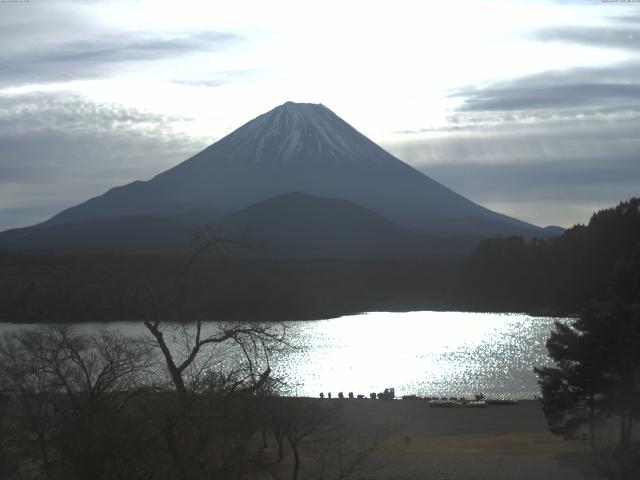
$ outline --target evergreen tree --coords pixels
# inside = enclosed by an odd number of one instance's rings
[[[547,343],[549,354],[555,363],[554,367],[536,369],[543,396],[543,408],[552,432],[566,436],[574,434],[580,426],[589,425],[593,445],[594,424],[599,419],[615,415],[619,417],[620,424],[618,445],[625,448],[631,443],[633,420],[640,418],[640,304],[624,304],[617,300],[589,305],[580,317],[570,324],[556,323],[555,329]]]

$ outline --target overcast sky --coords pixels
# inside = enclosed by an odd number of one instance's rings
[[[111,188],[138,179],[146,179],[183,160],[259,114],[287,101],[323,103],[352,125],[417,169],[482,205],[540,225],[585,223],[593,211],[640,194],[640,3],[588,1],[338,1],[198,1],[112,1],[33,0],[0,4],[0,230],[33,224]]]

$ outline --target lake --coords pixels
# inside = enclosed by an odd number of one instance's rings
[[[545,343],[556,318],[534,317],[522,314],[510,314],[420,311],[416,312],[373,312],[325,320],[286,323],[290,342],[300,348],[279,358],[274,366],[274,373],[287,381],[290,395],[318,396],[320,392],[344,393],[365,394],[382,391],[386,387],[394,387],[397,395],[462,396],[471,397],[478,392],[493,397],[532,399],[539,391],[532,368],[549,364]],[[142,323],[121,322],[112,324],[114,328],[132,335],[146,333]],[[13,324],[0,324],[0,332],[25,327]],[[87,331],[97,328],[98,324],[82,324],[77,327]]]

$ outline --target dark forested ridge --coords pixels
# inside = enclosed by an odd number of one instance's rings
[[[44,322],[134,320],[155,317],[169,320],[192,319],[229,319],[284,320],[324,318],[365,311],[433,309],[488,311],[521,311],[542,314],[565,314],[577,312],[586,301],[613,291],[623,299],[638,295],[640,280],[640,200],[635,198],[594,214],[587,226],[577,225],[558,237],[544,240],[526,240],[521,237],[500,237],[483,241],[468,259],[460,261],[444,260],[302,260],[201,257],[188,268],[189,258],[185,256],[104,254],[84,255],[34,255],[0,254],[0,321]]]
[[[640,199],[634,198],[617,206],[594,213],[588,225],[576,225],[561,236],[543,240],[526,241],[521,237],[500,237],[483,241],[466,262],[461,272],[458,294],[468,307],[486,310],[516,310],[569,313],[578,311],[587,301],[611,294],[618,296],[625,301],[630,301],[629,296],[639,295],[632,285],[638,286],[640,271]]]
[[[364,262],[337,260],[271,260],[215,258],[202,258],[187,272],[187,257],[115,255],[65,256],[2,255],[0,259],[0,321],[44,322],[134,320],[157,317],[167,320],[197,319],[287,320],[323,318],[371,310],[409,310],[431,308],[444,308],[455,270],[450,263],[403,261]]]

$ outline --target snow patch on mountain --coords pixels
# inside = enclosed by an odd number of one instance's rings
[[[256,118],[231,134],[228,141],[252,144],[254,156],[251,163],[256,164],[263,162],[285,164],[325,154],[326,159],[339,163],[347,161],[353,162],[362,161],[363,156],[376,163],[381,160],[371,150],[371,142],[322,104],[298,103],[288,102]]]

